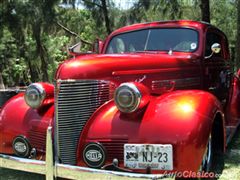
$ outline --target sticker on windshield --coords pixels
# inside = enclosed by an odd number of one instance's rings
[[[196,43],[191,43],[190,47],[191,45],[191,50],[192,50],[196,49],[197,45]]]

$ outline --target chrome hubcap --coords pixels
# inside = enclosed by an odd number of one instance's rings
[[[205,152],[203,158],[202,163],[200,167],[200,171],[209,171],[210,167],[210,162],[212,154],[212,139],[210,135],[209,139]]]

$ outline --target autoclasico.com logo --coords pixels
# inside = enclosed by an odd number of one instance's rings
[[[212,172],[203,172],[205,171],[200,172],[188,171],[185,171],[181,172],[171,172],[173,173],[165,172],[164,175],[165,177],[172,178],[218,178],[222,175],[220,174],[219,174]]]

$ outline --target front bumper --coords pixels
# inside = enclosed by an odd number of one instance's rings
[[[145,174],[129,173],[113,171],[102,170],[83,167],[61,164],[54,160],[53,146],[52,135],[52,127],[47,128],[46,161],[33,160],[29,159],[21,158],[0,154],[0,167],[17,170],[45,175],[47,180],[52,180],[56,177],[71,179],[85,179],[83,178],[92,179],[111,179],[117,176],[137,178],[159,179],[164,177],[164,174]]]

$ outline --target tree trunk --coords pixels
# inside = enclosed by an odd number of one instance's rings
[[[0,69],[0,89],[5,89],[5,88],[2,76],[2,71]]]
[[[210,22],[210,11],[209,0],[201,0],[200,2],[200,6],[201,10],[202,18],[201,20],[207,22],[211,23]]]
[[[35,82],[39,81],[39,73],[38,72],[34,66],[33,64],[32,66],[31,60],[27,59],[27,61],[28,65],[31,78],[31,82]]]
[[[38,55],[40,56],[41,62],[42,79],[42,81],[47,82],[49,81],[48,72],[47,73],[48,65],[45,55],[45,51],[43,45],[41,41],[41,29],[40,24],[37,23],[37,25],[36,23],[34,28],[33,26],[34,31],[33,32],[37,47],[36,45],[36,47]]]
[[[236,64],[237,68],[239,68],[240,62],[240,0],[238,0],[236,1],[237,9],[237,29],[236,44],[236,49],[235,47],[236,55]]]
[[[110,34],[112,32],[111,27],[110,18],[109,20],[107,5],[106,4],[106,0],[101,0],[103,13],[104,14],[105,24],[106,29],[108,34]]]
[[[39,81],[39,74],[37,70],[37,67],[33,65],[32,64],[31,60],[26,55],[26,51],[28,50],[26,45],[25,34],[23,30],[21,28],[21,32],[22,36],[19,41],[21,42],[18,45],[20,48],[22,44],[22,48],[20,50],[20,56],[24,58],[25,59],[27,64],[28,64],[29,73],[30,73],[31,82],[35,82]],[[24,76],[23,80],[25,84],[29,84],[30,83],[28,77],[27,79],[27,74],[25,74],[25,78]],[[16,39],[19,37],[15,36]]]
[[[45,55],[44,49],[42,44],[41,43],[40,41],[39,48],[40,52],[41,64],[41,69],[43,73],[42,78],[42,79],[44,82],[48,82],[49,80],[48,73],[47,68],[48,70],[48,65]]]

